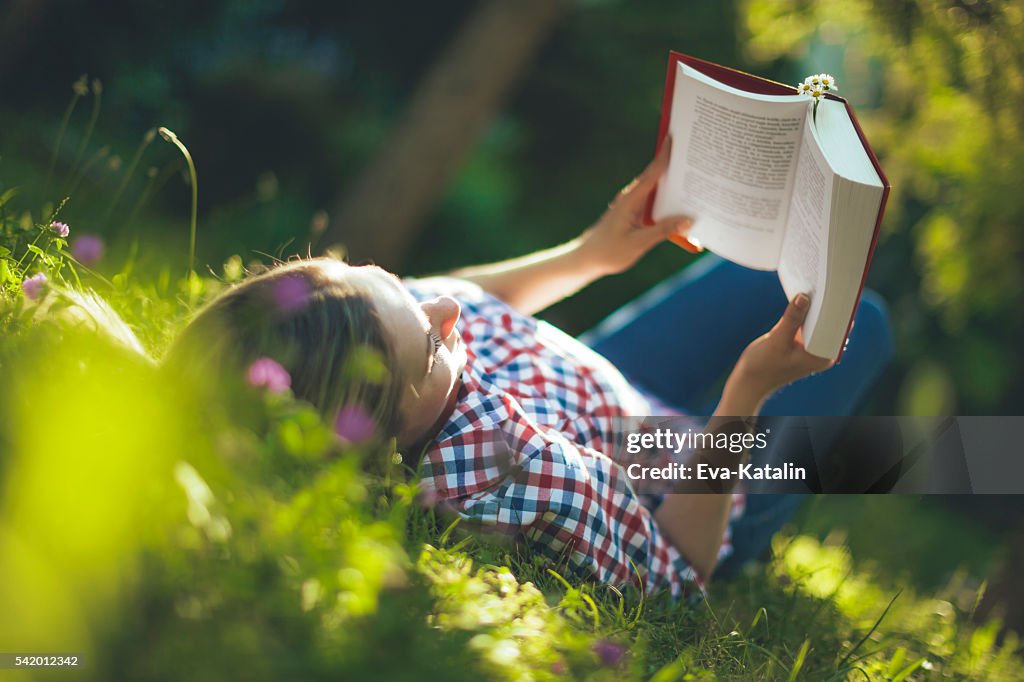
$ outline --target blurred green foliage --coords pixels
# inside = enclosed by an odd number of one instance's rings
[[[759,64],[784,59],[808,65],[819,55],[828,55],[857,110],[893,185],[879,257],[884,258],[874,279],[889,297],[897,323],[899,363],[906,376],[894,408],[901,414],[976,413],[1015,413],[1024,396],[1019,352],[1024,336],[1024,276],[1020,265],[1024,247],[1024,198],[1018,190],[1024,180],[1024,50],[1020,40],[1024,3],[947,0],[773,2],[750,0],[743,5],[748,54]]]
[[[978,580],[994,543],[963,518],[953,524],[899,496],[809,512],[802,532],[776,537],[776,560],[714,590],[709,601],[671,602],[665,593],[645,598],[636,590],[567,581],[567,566],[492,538],[468,534],[437,510],[420,506],[416,485],[385,443],[354,445],[337,439],[311,405],[238,381],[223,403],[197,402],[193,391],[147,358],[190,311],[240,276],[237,259],[229,259],[217,277],[183,276],[155,284],[138,282],[127,266],[111,281],[77,268],[63,238],[45,221],[27,226],[5,224],[1,245],[8,274],[0,295],[0,557],[0,642],[6,651],[74,653],[86,663],[76,677],[95,680],[242,679],[596,679],[892,679],[1012,680],[1021,667],[1016,634],[998,640],[999,621],[971,624],[983,587]],[[11,679],[57,679],[68,670],[14,670]],[[850,528],[851,544],[879,563],[857,563],[839,528]],[[905,520],[890,536],[872,532],[895,513]],[[131,319],[148,347],[138,344],[122,318]],[[971,560],[965,564],[950,548],[970,549]],[[30,273],[47,281],[29,287]],[[106,292],[106,302],[85,286]]]
[[[1020,1],[957,0],[728,2],[684,5],[670,0],[643,3],[581,2],[571,6],[432,215],[427,217],[402,274],[419,274],[517,255],[570,238],[593,220],[614,192],[645,164],[654,144],[667,49],[676,49],[790,83],[808,72],[832,71],[854,105],[894,185],[880,246],[868,282],[891,302],[899,355],[866,410],[884,414],[1013,413],[1024,395],[1024,370],[1015,353],[1024,336],[1021,306],[1021,128]],[[329,208],[386,139],[419,79],[474,6],[468,1],[428,7],[410,2],[397,11],[371,4],[221,0],[213,3],[43,3],[22,30],[62,46],[60,51],[31,52],[27,43],[15,41],[0,58],[6,93],[0,108],[0,193],[50,167],[67,91],[39,83],[72,83],[85,70],[104,81],[100,98],[90,78],[56,151],[53,185],[26,187],[34,206],[51,205],[72,194],[64,214],[81,228],[104,235],[112,249],[101,270],[110,277],[132,253],[137,271],[154,282],[167,265],[181,266],[187,236],[189,189],[181,160],[164,142],[147,143],[147,132],[162,123],[179,133],[195,157],[200,179],[199,261],[215,267],[236,252],[248,263],[262,253],[281,256],[318,250]],[[611,310],[690,262],[692,257],[666,244],[624,276],[606,279],[544,314],[571,332],[582,332]]]
[[[560,580],[557,567],[507,546],[469,536],[416,504],[415,489],[394,469],[384,478],[365,473],[366,458],[389,462],[390,452],[342,446],[307,404],[254,391],[238,397],[248,418],[182,399],[182,389],[126,344],[113,319],[124,319],[147,353],[158,356],[188,314],[267,256],[317,250],[324,209],[384,140],[417,80],[465,17],[472,3],[410,4],[400,12],[375,3],[261,2],[33,2],[41,14],[21,32],[39,40],[0,45],[0,327],[0,642],[4,651],[73,649],[86,654],[90,679],[557,679],[1017,679],[1016,639],[996,642],[996,625],[969,624],[996,539],[905,499],[823,500],[800,532],[777,540],[778,562],[715,589],[708,604],[689,605]],[[895,187],[871,280],[892,304],[900,354],[871,406],[880,413],[1012,412],[1021,398],[1021,195],[1021,3],[835,0],[682,4],[660,0],[647,3],[583,2],[573,7],[423,230],[409,275],[514,255],[574,236],[647,159],[654,142],[666,52],[669,47],[786,81],[829,69],[856,107]],[[627,275],[602,282],[546,315],[577,332],[690,260],[674,246],[662,246]],[[197,160],[200,275],[186,274],[190,191],[181,157],[151,131],[163,123],[179,133]],[[109,249],[96,265],[76,264],[73,239],[86,231],[103,236]],[[41,307],[21,291],[26,276],[48,275]],[[55,218],[73,226],[68,240],[48,229]],[[900,528],[877,532],[896,517]]]
[[[9,287],[0,306],[0,546],[0,642],[7,651],[56,651],[80,654],[86,663],[75,679],[119,680],[425,679],[815,679],[1014,679],[1021,666],[1016,636],[997,641],[998,620],[978,628],[969,621],[983,589],[978,582],[994,540],[981,538],[971,523],[941,521],[908,498],[876,498],[874,505],[827,499],[808,512],[802,532],[776,537],[776,560],[729,583],[715,585],[709,602],[672,603],[665,594],[644,598],[635,590],[566,581],[566,566],[495,540],[470,534],[418,501],[415,484],[385,446],[348,444],[335,439],[313,408],[284,395],[240,385],[231,406],[193,403],[186,389],[133,348],[111,309],[48,268],[49,283],[34,300]],[[182,277],[146,319],[148,325],[167,326],[223,286],[217,279]],[[111,297],[119,312],[133,309],[132,299],[153,300],[154,290],[127,277],[124,291]],[[895,513],[906,521],[889,536],[866,532]],[[68,670],[9,672],[13,679],[58,679]],[[972,547],[972,562],[962,571],[949,547]],[[869,562],[856,562],[837,527],[850,527],[851,545]],[[906,532],[921,546],[908,557]],[[70,263],[51,260],[72,281]],[[933,574],[926,581],[907,572],[924,568]],[[59,252],[61,244],[53,238],[45,253]]]

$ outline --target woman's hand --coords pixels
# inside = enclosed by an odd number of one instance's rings
[[[692,225],[692,220],[685,216],[674,216],[663,219],[651,226],[643,225],[642,218],[648,195],[657,185],[668,166],[671,139],[667,138],[658,154],[645,170],[618,193],[600,219],[580,237],[578,255],[586,266],[603,275],[620,273],[627,269],[654,246],[674,234],[685,235]]]
[[[693,223],[688,217],[680,216],[665,219],[652,226],[642,225],[642,218],[648,194],[656,187],[668,164],[670,143],[666,141],[656,158],[643,172],[620,192],[599,220],[579,237],[561,245],[506,261],[457,270],[450,275],[472,281],[525,314],[533,314],[574,293],[602,276],[621,272],[630,266],[653,246],[673,234],[684,235]]]
[[[771,330],[748,345],[742,354],[727,382],[726,395],[745,412],[753,412],[753,414],[735,414],[744,417],[755,416],[765,398],[778,389],[800,378],[828,369],[834,365],[834,360],[813,355],[805,350],[802,339],[801,327],[806,317],[810,302],[806,294],[798,294],[789,304],[780,320]]]

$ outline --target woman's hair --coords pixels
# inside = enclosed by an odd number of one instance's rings
[[[398,406],[402,386],[393,352],[382,330],[381,318],[367,293],[349,282],[342,271],[345,266],[338,260],[323,258],[295,262],[279,266],[239,283],[201,309],[175,340],[162,362],[166,369],[195,386],[202,385],[216,393],[222,386],[240,384],[253,362],[266,357],[275,361],[289,373],[293,395],[314,405],[331,424],[343,408],[359,407],[375,421],[380,435],[395,436],[400,428]]]

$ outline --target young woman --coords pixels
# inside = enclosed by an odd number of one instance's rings
[[[833,364],[804,351],[799,332],[809,301],[802,295],[787,303],[764,275],[705,257],[697,273],[688,272],[613,316],[585,340],[600,352],[531,316],[603,276],[623,271],[671,233],[685,234],[691,223],[685,216],[642,226],[642,205],[667,166],[664,153],[619,193],[596,224],[570,243],[510,261],[458,271],[449,276],[404,281],[375,266],[353,266],[326,258],[286,264],[242,283],[212,302],[184,330],[164,361],[169,368],[196,376],[242,376],[253,362],[269,356],[289,373],[293,392],[348,429],[355,414],[370,418],[379,435],[395,437],[409,464],[419,469],[425,498],[448,507],[468,521],[511,534],[552,559],[562,556],[581,574],[612,585],[641,581],[647,590],[668,588],[678,596],[690,581],[706,580],[729,545],[724,543],[734,506],[731,494],[667,494],[654,510],[645,505],[623,470],[615,444],[622,442],[623,417],[672,414],[684,407],[703,411],[698,399],[731,366],[708,429],[736,423],[726,417],[754,418],[777,389]],[[857,364],[863,355],[876,358],[873,368],[850,368],[857,384],[842,387],[847,402],[858,399],[887,357],[867,341],[855,352],[856,338],[842,364]],[[746,552],[762,547],[780,521],[761,519]],[[862,321],[858,316],[859,337],[878,338],[877,324]],[[887,340],[883,315],[880,336]]]

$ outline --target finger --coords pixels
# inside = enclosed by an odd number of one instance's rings
[[[665,218],[650,226],[645,226],[638,223],[639,227],[634,229],[634,238],[644,243],[648,249],[667,240],[671,240],[676,243],[685,242],[685,236],[692,226],[692,220],[685,216],[675,216],[669,218]]]
[[[790,302],[779,321],[772,331],[788,339],[794,339],[806,317],[809,308],[809,298],[805,293],[800,293]]]
[[[808,374],[816,374],[827,370],[835,365],[835,361],[830,358],[824,358],[808,353],[805,350],[804,355],[801,359],[801,365]]]
[[[661,239],[667,239],[674,236],[683,237],[689,232],[693,225],[693,219],[688,216],[681,216],[677,215],[661,219],[653,225],[654,230],[650,231],[657,233]]]

